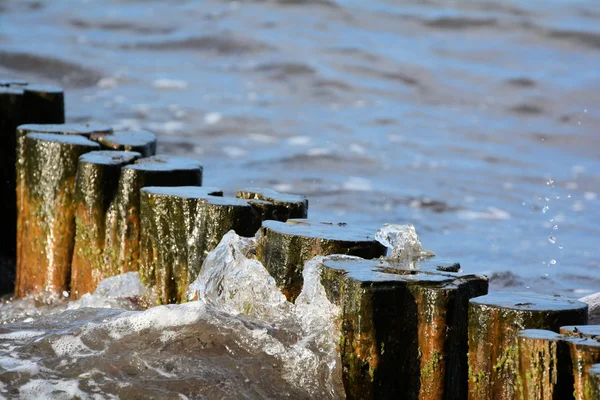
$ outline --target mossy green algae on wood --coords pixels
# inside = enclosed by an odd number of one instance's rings
[[[140,273],[142,280],[146,285],[154,288],[161,303],[176,303],[186,301],[185,295],[188,287],[198,274],[207,251],[213,250],[204,247],[204,231],[199,230],[200,220],[204,216],[202,203],[213,197],[223,196],[221,189],[206,187],[145,187],[140,192],[141,220],[140,257]],[[235,227],[228,221],[209,221],[216,224],[223,223],[222,229],[226,231]]]
[[[21,216],[23,213],[23,191],[26,184],[26,176],[24,166],[25,161],[24,154],[24,145],[26,135],[30,133],[38,133],[62,135],[70,135],[88,137],[94,133],[109,134],[113,129],[109,126],[99,124],[59,123],[37,124],[30,123],[18,126],[16,132],[16,196],[17,218],[17,274],[18,274],[21,255],[24,250],[18,243],[25,243],[18,238],[21,234],[23,222]],[[55,118],[59,120],[60,114]]]
[[[516,389],[516,399],[523,400],[565,400],[573,398],[573,377],[571,360],[568,345],[563,341],[564,337],[558,333],[546,330],[534,329],[527,329],[518,332],[518,383]]]
[[[518,331],[525,329],[545,329],[556,331],[562,326],[587,323],[588,315],[588,307],[585,303],[560,297],[530,293],[495,292],[469,301],[469,399],[502,399],[511,400],[515,398],[517,385]]]
[[[202,167],[198,161],[187,158],[161,155],[139,159],[135,163],[122,168],[115,202],[109,207],[105,255],[105,263],[113,267],[113,275],[139,270],[140,212],[140,188],[147,186],[202,186]]]
[[[407,269],[385,260],[367,260],[335,256],[330,256],[323,263],[321,277],[328,299],[342,308],[340,329],[341,337],[339,345],[342,362],[344,388],[349,399],[389,398],[420,399],[460,399],[466,397],[467,308],[469,299],[487,293],[488,283],[485,277],[473,275],[425,270]]]
[[[337,224],[318,222],[307,220],[292,219],[286,222],[270,220],[263,222],[257,245],[257,257],[274,278],[277,284],[289,300],[293,301],[301,291],[303,283],[302,272],[305,263],[317,255],[324,255],[337,254],[352,255],[364,258],[375,258],[385,255],[387,249],[375,240],[371,232],[365,229],[355,227],[342,223]]]
[[[149,157],[156,154],[156,135],[147,131],[139,130],[137,131],[119,131],[108,134],[99,133],[95,133],[90,136],[90,139],[99,142],[103,148],[111,150],[130,151],[138,152],[144,157]]]
[[[304,196],[292,194],[281,193],[272,189],[264,188],[245,188],[237,191],[236,197],[244,199],[254,199],[267,201],[273,205],[271,215],[265,214],[264,219],[271,219],[285,222],[289,219],[302,219],[307,217],[308,207],[308,201]]]
[[[44,134],[27,134],[24,143],[24,167],[26,182],[23,192],[22,231],[18,238],[20,248],[16,289],[15,295],[19,297],[42,292],[61,293],[69,288],[71,263],[75,231],[75,217],[74,196],[75,180],[79,157],[86,152],[100,149],[98,144],[80,136],[75,136]]]
[[[573,368],[574,386],[574,394],[576,400],[597,400],[591,395],[592,391],[592,383],[590,380],[589,370],[591,366],[600,362],[600,342],[598,337],[588,337],[584,336],[579,338],[571,336],[565,338],[570,350],[571,360]]]
[[[131,163],[141,156],[138,152],[110,151],[105,150],[86,153],[80,157],[77,171],[75,187],[76,231],[71,273],[71,297],[76,299],[87,293],[93,292],[100,281],[110,275],[107,271],[111,271],[112,267],[105,264],[104,257],[108,211],[115,199],[122,167]]]
[[[588,390],[586,394],[589,399],[597,400],[600,399],[600,364],[594,364],[589,368],[588,373],[589,385]]]

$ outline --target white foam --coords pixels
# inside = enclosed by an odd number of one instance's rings
[[[56,355],[60,357],[63,356],[81,357],[90,355],[95,353],[84,344],[79,336],[66,335],[55,339],[51,342],[51,346]]]
[[[312,142],[312,138],[308,136],[296,136],[288,139],[288,143],[295,146],[302,146],[310,144]]]
[[[167,90],[182,90],[187,88],[188,84],[186,81],[174,79],[166,79],[158,79],[153,82],[153,86],[158,89]]]
[[[231,158],[240,158],[246,155],[247,151],[241,148],[232,146],[226,146],[222,149],[226,156],[227,156]]]
[[[219,123],[222,119],[223,115],[217,112],[208,112],[204,117],[204,122],[208,125],[213,125]]]
[[[507,220],[511,218],[510,212],[494,207],[488,207],[487,211],[462,210],[458,211],[458,215],[461,219],[470,220],[496,220],[500,221],[503,220]]]
[[[372,191],[372,184],[368,179],[364,178],[351,176],[347,181],[343,183],[343,189],[351,191]]]
[[[0,340],[23,340],[32,338],[40,336],[46,333],[45,331],[35,330],[31,330],[29,331],[18,331],[1,334],[0,335]]]
[[[85,294],[79,300],[70,302],[67,309],[78,309],[84,307],[109,308],[130,308],[131,302],[131,298],[140,298],[145,296],[149,296],[149,289],[142,284],[138,272],[127,273],[107,278],[100,282],[93,294]]]
[[[0,368],[5,371],[10,372],[14,372],[32,376],[38,375],[41,369],[35,360],[29,360],[21,359],[14,357],[2,357],[0,360]]]
[[[61,380],[51,379],[47,380],[39,379],[35,379],[28,382],[20,388],[19,393],[20,394],[19,398],[26,400],[49,399],[60,400],[64,399],[69,400],[74,398],[78,398],[82,400],[93,399],[94,397],[89,396],[79,389],[79,383],[75,380]]]

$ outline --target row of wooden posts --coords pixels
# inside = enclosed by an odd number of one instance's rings
[[[102,279],[130,271],[139,271],[142,281],[153,289],[161,304],[185,302],[189,284],[198,274],[205,258],[229,229],[249,238],[259,231],[256,255],[291,302],[303,290],[302,270],[305,262],[318,255],[355,255],[357,259],[330,256],[322,263],[321,282],[330,301],[341,307],[339,350],[347,399],[383,398],[430,399],[600,399],[600,347],[600,326],[589,326],[587,304],[560,297],[523,293],[489,292],[486,277],[467,273],[437,259],[421,260],[415,270],[384,257],[387,250],[367,230],[342,223],[325,223],[307,219],[308,202],[303,196],[283,194],[269,189],[242,189],[233,197],[225,197],[221,189],[201,186],[203,167],[195,160],[156,154],[156,138],[151,132],[113,132],[110,127],[91,124],[65,124],[63,90],[31,85],[19,81],[0,80],[0,132],[2,136],[2,228],[12,239],[0,243],[0,255],[5,265],[16,265],[16,282],[8,288],[17,297],[57,294],[78,298],[93,291]]]

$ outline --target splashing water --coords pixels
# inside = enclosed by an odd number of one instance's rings
[[[411,224],[406,225],[384,224],[375,234],[375,239],[388,248],[388,252],[387,257],[395,259],[412,261],[412,259],[425,258],[433,257],[435,255],[432,251],[424,249],[413,225]]]
[[[67,305],[66,301],[55,302],[47,313],[17,315],[18,322],[4,325],[0,331],[0,382],[9,382],[19,398],[129,398],[133,396],[168,398],[195,398],[201,395],[207,398],[344,398],[337,344],[339,339],[337,320],[340,310],[328,301],[319,279],[320,258],[311,260],[304,269],[305,287],[294,304],[287,302],[264,267],[253,256],[256,240],[241,238],[231,231],[207,257],[202,272],[190,289],[200,300],[183,304],[153,307],[144,311],[140,309],[151,295],[141,283],[137,273],[124,274],[104,280],[95,292]]]

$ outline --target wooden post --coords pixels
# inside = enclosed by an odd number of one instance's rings
[[[587,399],[600,399],[600,364],[594,364],[589,368],[588,373],[589,389],[587,393],[586,392]]]
[[[252,199],[268,201],[274,205],[274,212],[270,215],[265,215],[265,219],[271,219],[284,222],[291,218],[294,219],[302,219],[307,217],[308,205],[308,201],[304,196],[280,193],[272,189],[258,188],[246,188],[238,191],[236,197],[244,199]]]
[[[519,330],[528,329],[545,329],[556,331],[562,326],[574,324],[586,324],[588,317],[588,306],[584,303],[559,297],[529,293],[496,292],[470,300],[469,310],[469,399],[501,399],[514,400],[517,387],[517,338]]]
[[[115,266],[114,273],[122,273],[139,270],[140,211],[140,188],[148,186],[200,186],[202,182],[202,167],[197,161],[185,158],[161,155],[138,159],[135,163],[122,168],[115,202],[108,208],[109,220],[107,224],[107,230],[105,254],[105,263]]]
[[[80,157],[76,176],[74,201],[76,210],[76,231],[71,272],[71,298],[76,299],[87,293],[92,293],[102,278],[113,275],[112,266],[104,263],[104,254],[106,238],[106,230],[108,209],[115,199],[122,167],[131,163],[141,156],[138,152],[113,151],[95,151],[84,154]]]
[[[95,133],[91,135],[90,139],[98,142],[105,148],[109,150],[132,151],[140,153],[144,157],[149,157],[156,154],[156,137],[153,133],[146,131],[140,130],[138,131],[120,131],[109,134]]]
[[[349,259],[345,257],[332,256],[325,259],[322,265],[321,280],[328,299],[342,308],[340,324],[341,336],[339,347],[342,362],[343,380],[347,399],[419,399],[423,400],[446,399],[462,399],[466,397],[467,365],[467,312],[469,299],[487,293],[488,283],[486,278],[469,274],[446,272],[432,272],[433,268],[410,269],[382,260]]]
[[[108,126],[95,124],[24,124],[19,126],[16,131],[16,160],[15,164],[16,172],[16,197],[17,219],[16,223],[17,227],[17,276],[16,281],[20,280],[18,275],[19,271],[23,269],[21,265],[24,256],[21,254],[27,250],[22,248],[21,244],[27,242],[20,238],[23,230],[24,200],[23,192],[27,184],[26,180],[24,147],[26,135],[30,133],[37,133],[61,135],[70,135],[88,137],[94,133],[108,134],[112,132],[112,128]],[[56,115],[55,118],[59,119],[60,115]]]
[[[564,335],[569,346],[573,368],[575,395],[575,400],[581,400],[598,399],[590,394],[593,393],[593,383],[590,379],[589,371],[593,364],[600,363],[600,325],[577,325],[575,326],[564,326],[560,328],[560,332]]]
[[[303,284],[302,273],[305,263],[317,255],[344,254],[367,258],[376,258],[386,254],[386,248],[375,240],[371,232],[361,228],[351,227],[344,223],[339,224],[316,222],[312,222],[308,220],[296,220],[292,219],[285,223],[278,221],[264,221],[261,228],[257,248],[257,257],[273,277],[282,291],[290,301],[294,301],[301,291]]]
[[[15,295],[19,297],[44,292],[60,294],[69,289],[70,271],[75,231],[75,211],[73,196],[79,156],[87,152],[99,149],[99,145],[79,136],[43,134],[27,134],[24,143],[24,171],[26,177],[22,200],[22,230],[18,239],[22,242],[18,244],[20,249],[16,289]]]
[[[62,88],[45,85],[28,85],[24,87],[24,119],[23,123],[52,124],[61,124],[65,122],[65,117],[64,96]]]
[[[0,86],[0,134],[2,138],[2,146],[0,146],[0,188],[2,195],[0,199],[0,225],[3,231],[3,239],[0,243],[0,294],[11,293],[14,288],[16,251],[16,230],[17,212],[16,208],[15,157],[15,148],[16,144],[15,131],[17,126],[21,124],[23,107],[23,90],[15,87]]]
[[[18,79],[6,79],[2,78],[4,79],[0,79],[0,87],[20,87],[27,86],[28,82],[24,80]]]
[[[523,400],[567,400],[573,398],[573,380],[572,365],[568,346],[562,335],[552,331],[535,329],[528,329],[518,332],[518,382],[516,399]]]
[[[145,284],[155,288],[161,303],[173,303],[186,301],[186,293],[189,285],[197,276],[203,264],[206,254],[215,248],[225,233],[232,229],[242,236],[252,236],[261,224],[253,209],[247,201],[241,199],[222,197],[222,191],[215,188],[191,187],[146,187],[141,190],[141,256],[140,274]]]

